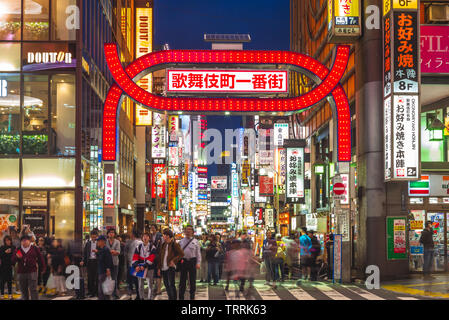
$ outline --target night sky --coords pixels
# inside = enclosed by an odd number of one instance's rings
[[[246,50],[289,50],[289,0],[180,0],[155,0],[155,21],[154,30],[155,34],[154,45],[160,45],[167,42],[171,49],[210,49],[212,44],[204,42],[203,37],[204,33],[227,33],[250,34],[252,39],[251,43],[243,45]]]

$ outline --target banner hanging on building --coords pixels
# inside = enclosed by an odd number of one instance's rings
[[[275,123],[274,126],[274,145],[277,146],[283,146],[283,144],[285,139],[289,139],[289,124],[287,123]]]
[[[265,176],[259,176],[259,195],[262,196],[273,196],[274,192],[274,181],[273,177]]]
[[[151,52],[153,48],[153,7],[149,8],[136,8],[136,58],[139,58]],[[138,86],[145,90],[145,91],[152,92],[152,74],[147,75],[137,82]]]
[[[164,115],[157,113],[153,113],[152,139],[152,158],[166,158],[166,131]]]
[[[287,198],[304,198],[304,148],[287,148],[287,180],[286,192]]]
[[[156,185],[157,187],[158,193],[158,197],[161,198],[165,198],[165,194],[166,180],[167,175],[166,172],[160,172],[165,169],[165,165],[163,164],[153,164],[152,167],[152,198],[157,198],[156,191]]]
[[[178,210],[177,196],[178,190],[178,179],[169,179],[168,182],[168,210],[170,211],[174,211]]]
[[[168,118],[168,125],[169,131],[168,129],[169,141],[172,142],[177,142],[178,140],[178,136],[177,136],[179,128],[179,117],[174,115],[170,115]]]
[[[360,0],[328,0],[328,41],[331,43],[348,43],[357,40],[361,35],[361,11]]]

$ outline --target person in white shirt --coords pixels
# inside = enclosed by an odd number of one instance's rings
[[[184,300],[185,293],[186,287],[187,277],[189,278],[190,296],[190,300],[195,300],[197,270],[201,268],[201,248],[199,242],[194,237],[194,230],[192,225],[186,226],[184,231],[185,237],[181,240],[179,244],[184,252],[184,256],[181,265],[180,275],[179,294],[179,300]]]
[[[87,241],[84,250],[83,259],[80,263],[80,266],[87,266],[88,282],[88,296],[93,297],[98,295],[98,280],[97,259],[96,254],[97,250],[96,245],[96,241],[98,237],[98,231],[95,229],[91,231],[90,236],[91,239]]]

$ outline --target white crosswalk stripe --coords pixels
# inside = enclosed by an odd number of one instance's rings
[[[334,300],[351,300],[350,298],[342,294],[330,286],[329,285],[321,284],[316,284],[318,285],[314,285],[314,287],[321,291],[324,294],[330,298]]]
[[[352,285],[343,285],[344,288],[351,291],[368,300],[385,300],[385,299],[370,292],[359,287]]]
[[[316,299],[304,290],[300,288],[293,288],[287,290],[298,300],[316,300]]]
[[[281,299],[278,294],[271,289],[270,288],[264,289],[259,288],[255,287],[256,290],[263,300],[281,300]]]
[[[403,300],[418,300],[418,298],[410,297],[398,297],[398,299]]]
[[[60,300],[62,301],[67,300],[71,300],[71,299],[75,297],[70,295],[69,295],[67,296],[63,296],[54,298],[51,300]]]
[[[198,287],[197,286],[197,291],[195,297],[196,300],[209,300],[209,296],[208,287],[202,286]]]

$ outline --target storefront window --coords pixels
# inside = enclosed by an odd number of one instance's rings
[[[19,159],[0,159],[0,187],[5,188],[18,188],[19,186]]]
[[[23,191],[23,206],[22,225],[29,225],[30,229],[35,233],[36,237],[45,235],[47,232],[47,221],[48,217],[47,202],[47,191]]]
[[[67,41],[76,40],[76,29],[69,30],[66,25],[66,21],[68,17],[66,11],[67,7],[72,5],[76,5],[76,0],[52,0],[52,40],[63,40]]]
[[[0,71],[5,72],[20,71],[20,52],[21,48],[19,43],[0,43],[0,53],[1,51],[0,60]]]
[[[31,72],[44,70],[46,71],[54,69],[69,68],[76,68],[76,45],[65,42],[40,42],[38,43],[23,43],[22,57],[23,65],[23,72]]]
[[[8,229],[12,227],[17,228],[18,224],[19,200],[19,195],[18,191],[0,191],[0,240],[8,233]]]
[[[22,187],[39,188],[71,188],[75,187],[75,159],[23,159],[22,162],[23,170]]]
[[[0,40],[20,40],[21,30],[21,0],[0,0],[0,12],[2,13],[0,16]]]
[[[24,80],[24,101],[23,124],[23,154],[47,154],[48,152],[48,98],[48,76],[44,75],[25,75]]]
[[[444,162],[444,139],[432,141],[431,130],[428,129],[427,118],[428,120],[428,114],[434,114],[436,119],[443,120],[442,109],[434,111],[421,113],[421,162]]]
[[[17,74],[0,74],[0,154],[20,154],[20,76]]]
[[[24,31],[23,40],[49,40],[49,0],[24,0]]]
[[[75,86],[75,77],[72,75],[54,75],[51,80],[51,135],[49,136],[56,139],[51,142],[51,153],[59,155],[75,155],[75,121],[76,117]]]
[[[51,225],[51,229],[56,238],[60,238],[66,240],[74,240],[75,220],[74,222],[75,214],[75,196],[73,191],[58,191],[56,192],[50,192],[50,215],[52,224]]]

